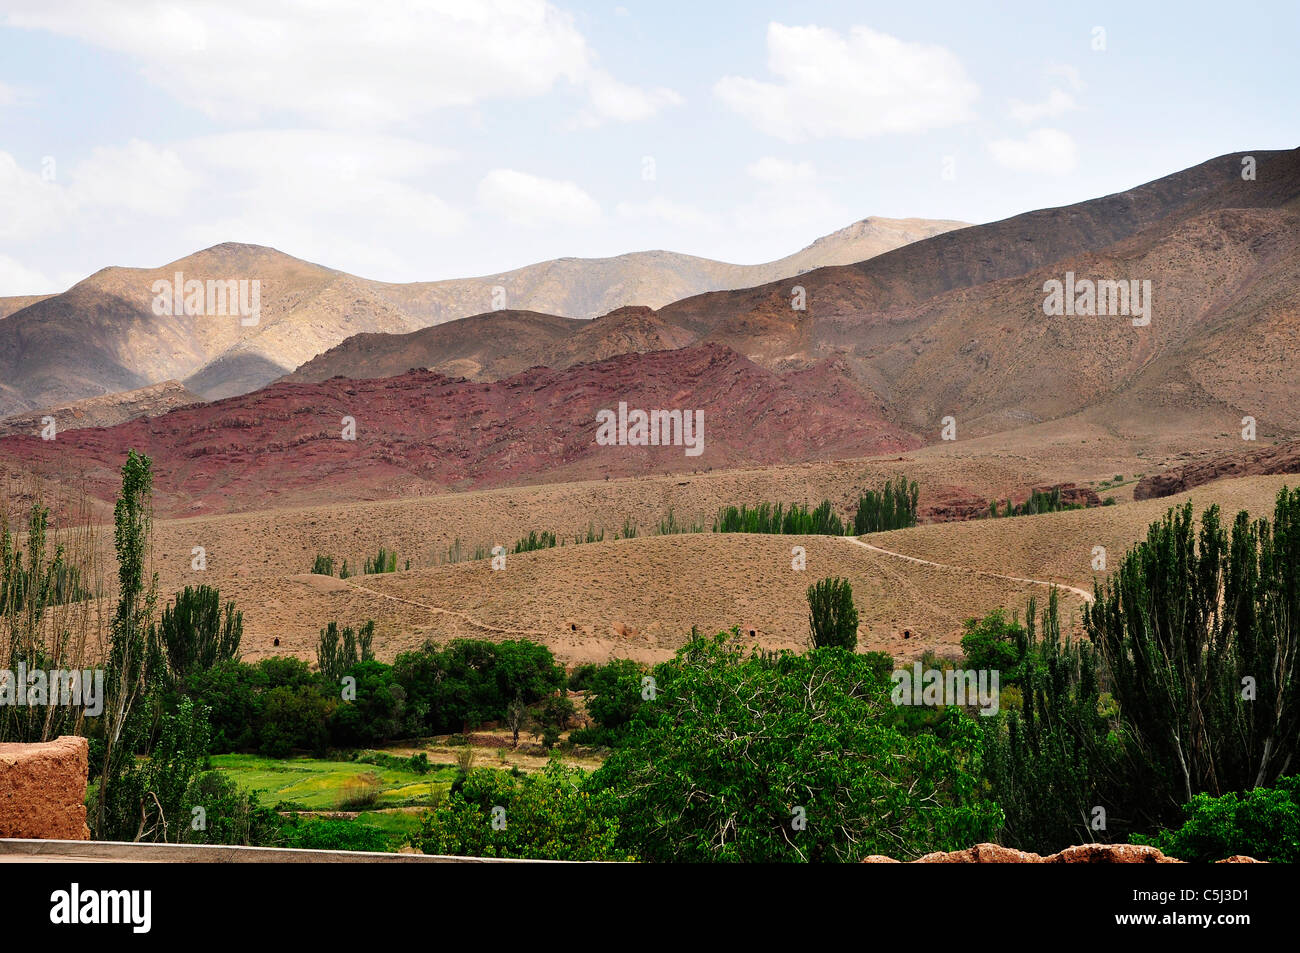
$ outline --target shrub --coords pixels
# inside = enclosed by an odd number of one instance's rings
[[[367,772],[351,779],[342,787],[337,804],[337,809],[341,811],[362,811],[372,807],[378,802],[381,788],[379,776],[373,772]]]
[[[412,841],[425,854],[579,861],[596,860],[614,861],[635,859],[630,852],[617,846],[619,823],[612,794],[585,789],[585,773],[552,760],[543,771],[517,778],[506,772],[484,769],[469,772],[461,787],[449,795],[445,803],[422,818],[420,829]]]
[[[189,819],[189,824],[182,824],[181,839],[187,843],[260,846],[270,846],[278,843],[281,824],[275,812],[261,805],[255,794],[243,791],[227,776],[220,771],[208,771],[199,775],[190,783],[185,796],[186,810],[181,814],[182,821]],[[202,808],[202,815],[193,814],[196,807]],[[195,827],[200,816],[203,824]]]
[[[334,572],[334,557],[325,555],[317,554],[314,560],[312,572],[314,574],[333,576]]]
[[[1261,860],[1277,863],[1300,863],[1300,775],[1280,778],[1275,788],[1260,787],[1243,793],[1233,792],[1217,797],[1202,793],[1197,795],[1184,808],[1186,819],[1179,829],[1163,831],[1155,837],[1133,836],[1133,842],[1155,846],[1168,855],[1189,862],[1212,862],[1236,855],[1245,855]]]
[[[396,850],[391,836],[380,828],[355,820],[316,818],[306,818],[295,815],[283,823],[278,836],[284,847],[300,849],[335,850],[381,852]]]

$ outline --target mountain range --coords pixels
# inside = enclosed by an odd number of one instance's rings
[[[257,347],[240,350],[235,319],[219,328],[179,319],[161,339],[157,323],[109,321],[122,299],[91,295],[122,277],[102,272],[62,296],[35,303],[0,322],[0,342],[11,349],[59,299],[83,301],[113,333],[97,368],[124,367],[114,354],[162,374],[177,361],[217,353],[183,384],[209,398],[203,379],[246,393],[45,442],[32,435],[0,437],[0,453],[47,471],[81,474],[94,494],[108,500],[126,447],[140,449],[156,459],[159,506],[173,512],[343,499],[871,456],[1072,420],[1121,442],[1152,446],[1174,434],[1197,454],[1220,449],[1251,417],[1264,443],[1295,439],[1293,358],[1300,340],[1300,150],[1255,153],[1257,178],[1242,179],[1242,154],[1223,156],[1118,194],[934,235],[853,264],[822,267],[748,288],[693,295],[658,307],[622,306],[590,320],[526,309],[499,309],[411,331],[405,308],[359,280],[249,246],[219,246],[186,261],[196,274],[218,259],[246,270],[272,256],[282,266],[265,302]],[[705,411],[706,449],[698,459],[669,447],[601,447],[595,439],[597,412],[620,405]],[[1045,300],[1054,281],[1122,281],[1149,290],[1149,322],[1124,314],[1053,315]],[[70,373],[65,345],[89,361],[95,339],[55,322],[60,342],[24,365],[29,386]],[[292,352],[311,355],[287,374],[277,362]],[[356,421],[357,440],[339,439],[344,416]],[[258,379],[283,378],[254,391]]]
[[[910,242],[964,226],[959,222],[868,218],[820,239],[790,257],[748,267],[663,251],[638,252],[605,259],[564,258],[477,278],[396,284],[373,281],[297,259],[270,248],[232,243],[215,246],[154,269],[106,267],[58,295],[0,300],[0,397],[0,417],[139,388],[174,379],[207,400],[249,392],[276,379],[356,333],[406,333],[501,307],[528,309],[584,320],[628,304],[658,307],[685,296],[716,289],[746,287],[822,266],[861,260]],[[244,324],[237,317],[155,312],[155,281],[175,282],[177,274],[185,281],[257,280],[260,303],[256,324]]]

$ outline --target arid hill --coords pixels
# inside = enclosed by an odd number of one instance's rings
[[[281,380],[290,381],[323,381],[333,377],[374,378],[395,376],[414,368],[433,370],[441,374],[479,381],[505,378],[532,366],[554,364],[543,356],[553,353],[559,344],[589,322],[534,312],[504,309],[448,322],[405,334],[366,333],[354,335],[302,365]],[[664,349],[627,347],[622,352]]]
[[[208,400],[252,391],[287,373],[354,334],[408,332],[504,306],[586,319],[626,305],[660,306],[678,298],[708,290],[751,286],[825,264],[862,260],[912,241],[962,227],[964,223],[869,218],[825,237],[792,256],[762,265],[742,266],[660,251],[635,253],[607,259],[565,258],[483,277],[404,284],[376,282],[293,258],[271,248],[233,243],[215,246],[158,268],[105,268],[59,295],[0,300],[0,314],[11,311],[0,326],[0,417],[175,379]],[[255,324],[244,324],[228,305],[223,314],[205,300],[206,312],[154,314],[154,282],[177,276],[202,282],[260,281],[260,313]],[[539,362],[523,358],[507,374]]]
[[[71,431],[52,442],[29,436],[0,437],[0,453],[38,471],[55,474],[83,473],[88,492],[102,500],[113,499],[119,469],[129,447],[148,454],[156,461],[155,485],[160,513],[199,503],[208,512],[266,506],[309,491],[321,498],[358,499],[461,489],[859,456],[915,448],[921,440],[882,421],[880,403],[850,378],[843,362],[828,362],[780,376],[717,344],[624,356],[562,370],[535,368],[495,383],[477,383],[422,371],[376,380],[333,379],[319,383],[277,383],[258,392],[107,428]],[[700,455],[687,454],[685,446],[597,446],[596,412],[617,409],[622,402],[630,409],[702,411],[705,435]],[[355,420],[356,440],[343,439],[346,417]]]
[[[1134,489],[1134,498],[1140,500],[1167,497],[1217,480],[1245,476],[1300,473],[1300,441],[1242,450],[1189,464],[1143,478]]]
[[[32,295],[0,297],[0,320],[33,304],[52,296],[46,293],[45,295]]]
[[[1144,427],[1175,412],[1194,418],[1203,433],[1222,433],[1247,413],[1277,433],[1298,432],[1290,408],[1289,355],[1300,336],[1300,155],[1299,151],[1256,153],[1258,179],[1242,181],[1240,155],[1226,156],[1116,195],[938,235],[852,266],[825,268],[755,288],[695,296],[658,309],[624,308],[578,326],[533,314],[505,344],[478,344],[493,316],[470,317],[430,331],[346,341],[297,370],[290,379],[321,380],[337,375],[396,374],[413,365],[489,381],[534,363],[559,368],[624,352],[720,343],[775,371],[806,367],[832,356],[846,360],[854,377],[883,400],[894,424],[936,440],[943,417],[955,417],[961,437],[1006,430],[1087,410],[1111,427]],[[1151,310],[1149,323],[1134,326],[1134,315],[1046,315],[1044,283],[1067,280],[1067,272],[1090,281],[1135,281]],[[791,307],[800,288],[807,308]]]
[[[563,258],[472,279],[392,285],[374,284],[376,291],[408,313],[421,316],[423,324],[433,324],[479,313],[493,306],[494,288],[505,290],[504,306],[572,317],[590,319],[630,304],[655,308],[704,291],[744,288],[789,277],[820,267],[859,262],[915,241],[967,227],[967,223],[918,219],[891,219],[870,217],[823,237],[793,255],[759,265],[738,265],[666,251],[639,252],[602,259]]]
[[[738,625],[766,648],[801,648],[807,636],[806,588],[811,580],[833,575],[851,579],[861,615],[861,647],[912,660],[927,649],[957,655],[964,620],[999,607],[1022,612],[1029,596],[1046,597],[1047,587],[1023,579],[1062,585],[1062,620],[1077,631],[1083,597],[1106,573],[1093,570],[1094,546],[1106,547],[1111,567],[1169,507],[1191,499],[1197,515],[1216,502],[1230,519],[1241,508],[1257,517],[1269,515],[1284,476],[1226,480],[1168,499],[1032,516],[931,525],[863,537],[884,553],[831,537],[696,533],[654,535],[670,506],[679,519],[694,520],[726,502],[812,498],[864,486],[863,478],[886,462],[832,464],[505,489],[427,497],[159,520],[154,558],[165,597],[200,577],[191,570],[192,547],[204,546],[209,564],[201,580],[218,587],[245,612],[245,653],[253,658],[281,651],[313,660],[320,627],[330,620],[377,622],[376,651],[385,660],[428,639],[529,637],[545,642],[567,662],[627,656],[662,660],[683,643],[694,625],[709,633]],[[399,572],[341,579],[308,574],[317,553],[358,565],[381,546],[397,552]],[[558,532],[567,545],[508,557],[503,573],[471,555],[543,530]],[[806,548],[807,571],[791,569],[791,547]],[[606,532],[602,542],[574,544],[591,525]],[[618,539],[624,519],[640,525],[636,539]],[[458,537],[463,561],[449,565],[445,556]]]
[[[60,407],[47,408],[28,414],[22,414],[0,419],[0,436],[40,433],[44,426],[44,418],[54,417],[56,433],[90,427],[108,427],[141,417],[154,417],[172,410],[204,402],[199,396],[187,390],[179,381],[171,380],[139,389],[90,398]]]

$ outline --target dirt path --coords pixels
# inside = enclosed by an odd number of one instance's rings
[[[347,581],[349,588],[367,593],[387,600],[421,608],[433,613],[454,616],[474,627],[487,631],[505,635],[549,635],[545,631],[534,629],[518,629],[498,627],[480,621],[463,612],[427,604],[395,596]]]
[[[970,568],[947,565],[887,550],[865,542],[855,536],[845,536],[840,538],[876,553],[908,561],[914,563],[951,571],[963,572],[1022,583],[1026,583],[1059,588],[1074,593],[1089,603],[1094,602],[1094,595],[1082,589],[1068,585],[1030,578],[1018,577]]]

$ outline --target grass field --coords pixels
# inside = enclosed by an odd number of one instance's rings
[[[367,789],[378,790],[372,808],[395,808],[436,804],[445,796],[457,772],[454,764],[435,764],[427,774],[355,761],[339,761],[300,757],[279,760],[255,755],[228,754],[212,756],[213,768],[222,771],[241,787],[255,792],[263,804],[283,810],[318,811],[346,810],[347,801]]]

